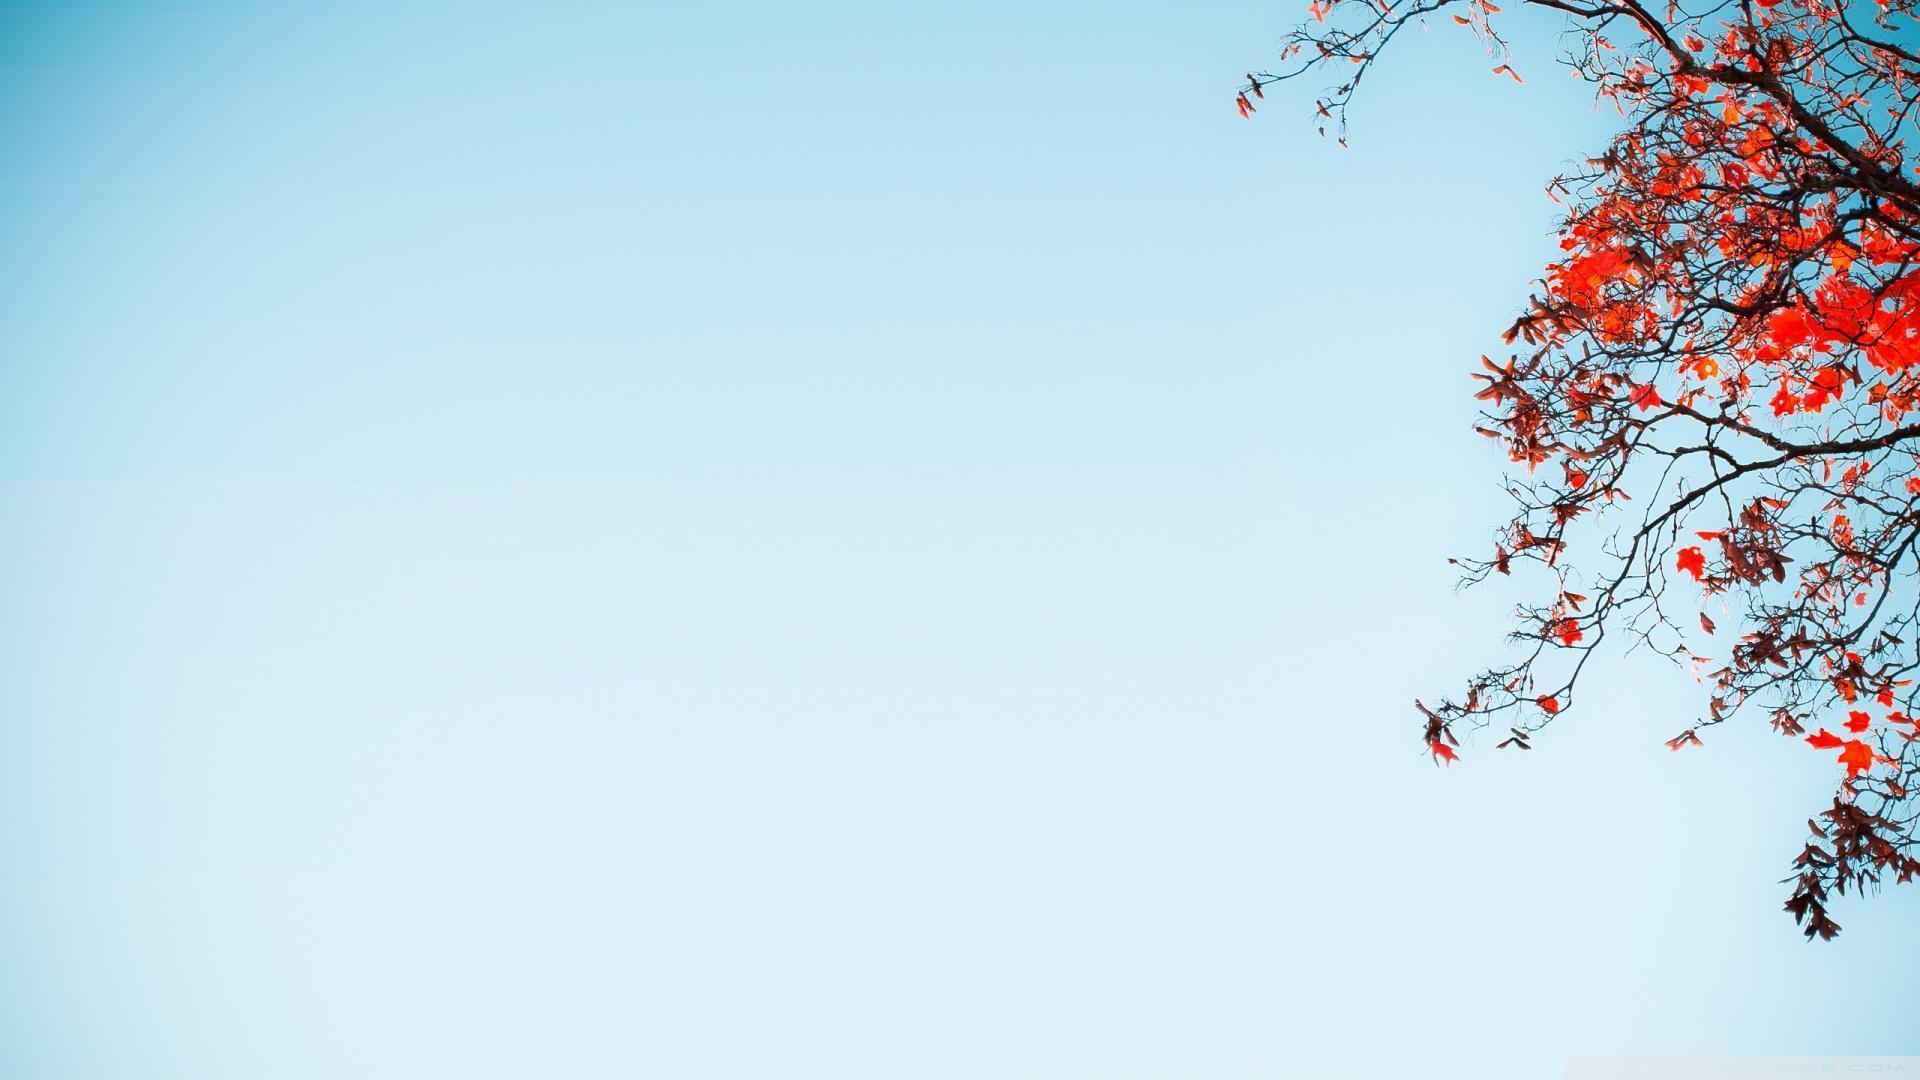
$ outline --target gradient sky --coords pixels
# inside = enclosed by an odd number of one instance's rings
[[[1475,739],[1447,772],[1426,760],[1409,700],[1448,693],[1502,645],[1507,592],[1454,593],[1446,556],[1481,549],[1502,509],[1496,455],[1472,431],[1469,374],[1552,249],[1543,180],[1605,138],[1607,119],[1554,66],[1551,22],[1515,23],[1525,88],[1509,83],[1451,26],[1399,44],[1356,110],[1352,150],[1312,137],[1307,96],[1273,94],[1254,125],[1230,108],[1238,74],[1269,62],[1294,8],[1252,3],[73,3],[0,4],[0,974],[0,1074],[12,1080],[295,1080],[473,1078],[1550,1077],[1571,1054],[1920,1053],[1909,975],[1920,919],[1912,892],[1838,905],[1839,940],[1809,946],[1780,911],[1788,860],[1835,779],[1830,760],[1757,728],[1711,730],[1704,751],[1665,751],[1705,700],[1690,676],[1645,657],[1611,658],[1570,718],[1523,757]]]

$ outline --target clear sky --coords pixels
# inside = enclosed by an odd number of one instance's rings
[[[1612,658],[1571,718],[1523,756],[1474,740],[1451,771],[1431,767],[1410,706],[1501,655],[1507,592],[1453,594],[1446,556],[1482,550],[1501,509],[1495,453],[1470,431],[1470,373],[1552,249],[1543,180],[1602,141],[1608,122],[1554,66],[1551,24],[1519,23],[1518,88],[1450,27],[1407,42],[1361,101],[1351,151],[1312,137],[1304,93],[1239,121],[1230,93],[1300,12],[1257,3],[189,3],[10,3],[0,9],[0,1024],[0,1074],[12,1080],[1210,1078],[1556,1076],[1569,1054],[1920,1052],[1910,977],[1920,906],[1911,893],[1839,905],[1840,939],[1809,946],[1779,909],[1802,822],[1832,788],[1831,761],[1759,729],[1709,731],[1703,751],[1665,751],[1704,700],[1690,677],[1647,658]]]

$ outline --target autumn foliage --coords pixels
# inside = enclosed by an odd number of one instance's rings
[[[1516,509],[1482,557],[1458,560],[1468,582],[1530,573],[1540,599],[1518,610],[1519,659],[1475,675],[1458,697],[1420,706],[1425,744],[1437,762],[1454,762],[1463,732],[1496,722],[1509,732],[1499,747],[1527,749],[1547,724],[1574,711],[1585,660],[1611,636],[1671,658],[1704,683],[1702,714],[1666,743],[1673,751],[1702,745],[1701,730],[1747,716],[1808,747],[1810,767],[1833,768],[1838,790],[1794,864],[1788,908],[1810,937],[1836,934],[1830,898],[1920,875],[1920,726],[1915,723],[1920,630],[1920,181],[1905,145],[1920,110],[1920,0],[1757,0],[1649,7],[1636,0],[1529,0],[1570,26],[1564,63],[1621,116],[1620,131],[1600,153],[1546,186],[1568,209],[1559,231],[1560,252],[1503,336],[1509,348],[1478,363],[1479,429],[1510,457]],[[1509,16],[1489,0],[1314,0],[1307,21],[1287,38],[1278,72],[1251,74],[1234,103],[1244,117],[1262,107],[1274,83],[1315,73],[1332,84],[1316,102],[1320,130],[1345,140],[1347,104],[1396,34],[1428,24],[1457,25],[1486,45],[1495,76],[1522,81],[1499,24]]]

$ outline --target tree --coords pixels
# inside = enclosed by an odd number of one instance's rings
[[[1419,706],[1424,743],[1437,762],[1453,762],[1461,733],[1497,722],[1509,730],[1499,747],[1527,749],[1542,729],[1576,709],[1580,676],[1593,650],[1613,634],[1698,673],[1708,689],[1704,715],[1666,743],[1673,751],[1701,745],[1701,729],[1750,716],[1832,758],[1838,789],[1795,862],[1788,908],[1809,938],[1834,936],[1830,897],[1920,875],[1920,709],[1920,328],[1920,186],[1904,144],[1920,106],[1917,0],[1715,0],[1656,9],[1639,0],[1521,0],[1569,24],[1563,63],[1620,111],[1623,126],[1604,151],[1546,186],[1566,206],[1560,250],[1504,337],[1504,359],[1480,358],[1481,431],[1508,452],[1515,509],[1485,557],[1456,560],[1468,584],[1526,569],[1543,583],[1539,601],[1517,609],[1520,660],[1478,673],[1459,698]],[[1491,0],[1315,0],[1282,49],[1282,69],[1249,75],[1235,106],[1249,117],[1276,82],[1333,72],[1316,112],[1345,144],[1347,104],[1392,40],[1407,27],[1447,18],[1486,44],[1495,75],[1521,81]]]

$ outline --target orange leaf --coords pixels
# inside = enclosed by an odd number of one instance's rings
[[[1858,740],[1848,740],[1838,756],[1839,761],[1846,766],[1849,778],[1867,771],[1872,767],[1873,751],[1865,742]]]

